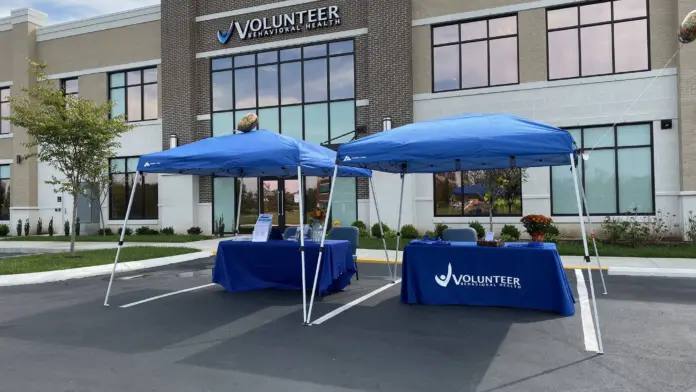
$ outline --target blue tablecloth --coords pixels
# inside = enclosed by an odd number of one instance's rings
[[[478,246],[474,243],[452,242],[450,246],[410,244],[405,247],[403,259],[401,301],[412,304],[418,303],[432,305],[452,305],[501,306],[537,309],[556,312],[566,316],[572,316],[575,312],[573,295],[557,250],[554,244],[546,243],[540,248],[531,248],[521,244],[508,244],[500,248]]]
[[[219,243],[212,278],[213,283],[220,284],[229,292],[238,292],[271,288],[297,290],[302,289],[301,262],[301,254],[298,242],[284,241],[253,242],[249,241],[223,241]],[[325,295],[332,291],[340,291],[349,284],[356,270],[349,241],[335,241],[327,240],[325,244],[318,284],[318,294]],[[319,242],[305,242],[306,288],[311,291],[319,250]]]

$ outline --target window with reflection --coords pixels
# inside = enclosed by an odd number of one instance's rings
[[[556,9],[547,9],[548,59],[548,79],[552,80],[613,74],[631,72],[645,71],[650,69],[647,6],[647,0],[614,0]]]
[[[0,221],[9,221],[10,217],[10,208],[11,204],[10,189],[10,179],[11,165],[0,165]]]
[[[213,136],[217,136],[234,133],[239,119],[247,113],[254,112],[259,116],[259,127],[313,143],[334,145],[353,140],[355,125],[355,75],[354,40],[348,40],[224,57],[211,59],[212,112]]]
[[[518,39],[517,16],[513,15],[484,20],[470,21],[442,26],[437,26],[432,28],[433,58],[433,92],[438,92],[492,86],[515,84],[519,82],[518,61]]]
[[[0,118],[10,115],[10,105],[9,101],[10,95],[10,87],[6,88],[0,88]],[[7,134],[11,133],[10,126],[10,122],[6,120],[0,120],[0,134]]]
[[[70,95],[77,97],[78,95],[78,78],[71,78],[67,79],[62,79],[61,82],[61,90],[65,96]]]
[[[131,192],[134,185],[139,157],[124,157],[118,158],[110,159],[110,164],[109,177],[110,181],[109,204],[109,219],[114,220],[121,220],[125,219],[126,213]],[[155,173],[143,173],[136,188],[130,215],[128,219],[137,220],[149,220],[158,219],[158,175]]]
[[[590,215],[616,215],[630,213],[650,214],[655,212],[654,201],[653,155],[652,123],[638,123],[613,126],[598,126],[568,129],[579,147],[588,151],[589,160],[579,160],[578,172],[585,191]],[[552,215],[578,215],[573,177],[569,166],[557,166],[551,168]]]
[[[490,206],[492,204],[493,216],[520,216],[522,212],[522,170],[514,170],[507,173],[499,173],[506,178],[505,184],[489,193],[487,177],[492,171],[469,171],[438,173],[434,175],[434,216],[489,216]],[[491,203],[487,198],[489,194],[493,195]]]
[[[158,72],[156,67],[119,72],[109,74],[109,99],[115,103],[111,113],[112,118],[123,114],[128,122],[133,122],[155,120],[158,118]]]

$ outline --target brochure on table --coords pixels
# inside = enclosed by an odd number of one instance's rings
[[[273,220],[273,216],[270,214],[260,214],[254,227],[252,242],[267,242],[270,236]]]

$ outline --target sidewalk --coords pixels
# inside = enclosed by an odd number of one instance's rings
[[[13,241],[5,240],[0,242],[0,256],[2,252],[13,253],[58,253],[70,251],[70,242],[56,241]],[[218,243],[227,238],[198,241],[183,243],[163,243],[141,242],[129,242],[127,236],[124,242],[124,246],[148,246],[171,247],[187,247],[210,252],[217,250]],[[76,250],[85,250],[114,249],[118,247],[118,242],[76,242],[75,245]]]

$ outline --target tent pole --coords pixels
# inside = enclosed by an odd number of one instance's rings
[[[324,247],[324,243],[330,215],[332,203],[332,199],[334,191],[334,187],[336,180],[338,168],[338,165],[335,165],[334,169],[333,178],[332,176],[330,191],[324,226],[322,232],[320,243],[319,253],[314,278],[312,290],[310,298],[309,309],[306,322],[310,324],[311,317],[318,278],[319,273],[321,265],[322,258]]]
[[[239,177],[240,181],[238,203],[236,222],[234,236],[237,237],[239,233],[240,218],[242,201],[243,187],[243,182],[244,176]]]
[[[303,318],[304,316],[303,324],[307,325],[307,314],[306,291],[305,261],[304,236],[304,220],[303,197],[300,197],[299,207],[300,211],[300,240],[301,262],[302,284]],[[298,179],[298,188],[300,193],[303,193],[302,175],[301,166],[298,165],[297,169]]]
[[[604,292],[602,293],[605,295],[607,294],[606,283],[605,284],[604,274],[601,263],[596,243],[595,234],[592,223],[585,192],[583,187],[581,183],[579,183],[579,190],[582,197],[588,220],[589,228],[590,233],[594,249],[596,260],[599,268],[600,276],[602,283]]]
[[[141,172],[136,172],[133,188],[130,196],[125,218],[123,224],[120,238],[110,279],[105,297],[104,306],[109,306],[108,302],[114,278],[117,265],[122,247],[123,246],[127,223],[131,210],[136,190],[141,174]]]
[[[383,248],[384,248],[387,265],[389,272],[389,278],[393,278],[392,270],[391,265],[389,259],[386,241],[384,237],[384,232],[379,210],[374,184],[372,177],[370,177],[369,180],[375,205],[378,220],[380,229],[380,233],[383,244]],[[394,282],[394,279],[391,280]]]
[[[603,348],[600,328],[599,319],[599,315],[597,309],[595,293],[591,269],[590,267],[591,261],[589,254],[583,215],[581,198],[579,188],[579,183],[576,169],[575,168],[575,162],[574,153],[570,154],[571,169],[574,179],[575,190],[581,229],[581,233],[583,238],[584,256],[585,261],[588,267],[589,283],[591,292],[594,315],[594,319],[598,343],[598,353],[603,355]]]
[[[405,173],[403,171],[401,174],[401,190],[400,199],[397,228],[397,239],[396,244],[395,261],[393,281],[394,283],[396,280],[398,269],[398,261],[399,257],[398,255],[401,233],[400,234],[401,227],[401,223],[403,202],[403,198],[405,177]]]

